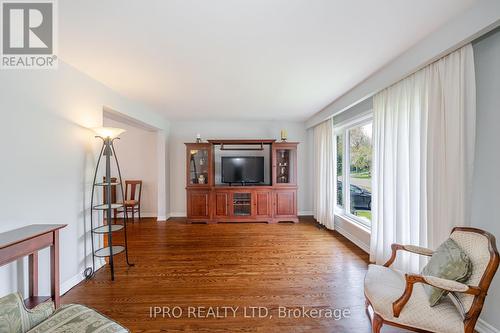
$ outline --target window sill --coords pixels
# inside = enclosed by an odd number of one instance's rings
[[[370,242],[371,232],[369,228],[360,224],[353,219],[347,215],[343,213],[335,213],[335,230],[344,236],[367,253],[369,253],[370,247]]]
[[[371,229],[365,225],[361,222],[355,220],[355,219],[348,215],[343,213],[338,215],[340,217],[354,226],[369,234],[371,234]]]
[[[341,218],[345,221],[362,230],[363,231],[369,233],[367,234],[371,234],[371,229],[367,226],[351,217],[352,216],[347,215],[343,209],[340,209],[335,212],[335,216]]]

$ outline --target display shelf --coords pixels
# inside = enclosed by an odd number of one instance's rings
[[[109,208],[109,204],[99,204],[101,205],[97,205],[93,206],[93,209],[98,210],[108,210]],[[111,209],[115,209],[122,208],[123,206],[123,204],[112,203],[111,205]]]
[[[104,234],[109,233],[109,225],[102,225],[104,226],[97,227],[93,229],[93,232],[99,234]],[[112,224],[111,227],[111,232],[114,232],[122,230],[124,227],[123,225],[119,224]]]
[[[111,254],[111,249],[112,247],[113,256],[114,256],[124,251],[125,250],[125,246],[117,245],[110,247],[109,246],[101,248],[95,251],[94,254],[97,257],[109,257]]]

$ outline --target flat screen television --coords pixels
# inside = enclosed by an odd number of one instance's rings
[[[264,157],[260,156],[248,156],[244,157],[238,156],[228,156],[226,157],[222,157],[221,165],[222,181],[224,183],[249,183],[253,184],[264,183]]]

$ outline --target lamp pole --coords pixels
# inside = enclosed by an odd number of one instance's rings
[[[114,266],[113,262],[112,231],[112,223],[111,219],[112,217],[111,182],[111,160],[112,152],[111,145],[112,141],[109,136],[105,138],[104,143],[105,145],[104,154],[106,157],[106,180],[107,186],[106,184],[107,200],[108,208],[106,211],[106,218],[108,226],[109,233],[108,234],[108,243],[110,254],[109,258],[109,262],[111,273],[111,280],[114,281]]]

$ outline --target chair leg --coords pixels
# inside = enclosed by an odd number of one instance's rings
[[[141,214],[140,203],[138,206],[138,212],[139,220],[141,220]]]
[[[374,313],[372,321],[372,332],[375,333],[380,333],[381,329],[383,325],[383,319],[378,315]]]
[[[135,223],[135,212],[134,207],[131,208],[132,215],[132,219]]]

